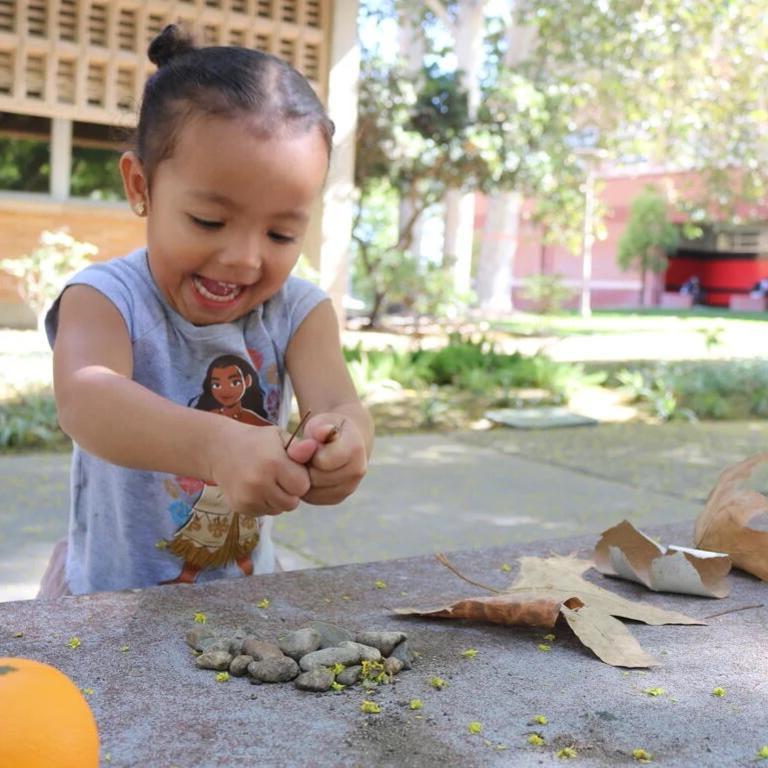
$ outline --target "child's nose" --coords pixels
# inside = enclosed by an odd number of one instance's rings
[[[251,278],[261,272],[263,244],[262,239],[256,236],[250,236],[239,239],[228,246],[222,254],[220,260],[222,264],[236,269],[246,276]]]

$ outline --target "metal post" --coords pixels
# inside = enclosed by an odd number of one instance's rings
[[[594,196],[595,174],[591,159],[587,157],[587,174],[585,188],[585,205],[582,250],[582,281],[580,311],[581,316],[585,318],[591,317],[592,312],[591,303],[592,251],[594,240],[593,228],[594,208]]]

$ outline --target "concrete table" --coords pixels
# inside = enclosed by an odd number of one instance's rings
[[[99,725],[105,766],[202,767],[246,765],[273,766],[455,767],[563,765],[611,766],[636,764],[631,751],[640,747],[653,754],[653,764],[683,766],[753,766],[759,749],[768,743],[768,607],[750,608],[710,619],[707,626],[630,627],[643,646],[664,664],[649,671],[627,671],[605,665],[579,644],[566,627],[558,627],[551,651],[539,650],[545,631],[464,622],[412,619],[391,615],[386,609],[435,597],[455,598],[479,592],[427,556],[184,586],[172,586],[51,601],[0,604],[0,655],[29,657],[56,665],[93,694],[88,697]],[[297,691],[291,684],[255,686],[240,678],[217,684],[214,672],[197,670],[184,637],[201,610],[214,630],[254,627],[265,640],[314,620],[332,621],[352,629],[387,628],[404,630],[419,655],[414,666],[373,695],[383,711],[376,715],[362,714],[363,689],[354,686],[339,693],[314,694]],[[651,593],[632,583],[605,579],[592,570],[587,577],[620,594],[699,617],[768,601],[768,586],[740,572],[732,573],[732,595],[722,601]],[[510,582],[520,555],[580,552],[588,556],[594,537],[452,553],[451,560],[468,576],[501,588]],[[650,530],[666,543],[688,543],[690,525]],[[570,745],[579,755],[570,761],[558,759],[555,752]],[[531,746],[526,739],[534,731],[545,737],[544,746]],[[448,682],[441,691],[429,685],[435,675]],[[414,712],[408,705],[414,697],[423,700],[423,709]],[[530,724],[535,714],[547,715],[548,725]],[[644,690],[663,687],[665,694],[651,698]],[[470,721],[483,724],[480,734],[469,733]],[[73,651],[66,641],[79,636],[82,645]],[[474,659],[461,656],[469,647],[478,650]],[[726,689],[722,699],[711,694],[715,686]],[[511,575],[499,570],[505,562],[514,566]],[[265,610],[256,606],[263,597],[272,601]]]

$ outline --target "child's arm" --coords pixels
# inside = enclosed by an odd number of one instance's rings
[[[191,476],[220,484],[232,511],[254,514],[274,514],[295,508],[310,486],[307,468],[301,465],[303,444],[291,446],[295,462],[288,458],[279,429],[271,427],[255,428],[224,417],[176,404],[132,380],[132,347],[125,324],[116,307],[94,288],[78,284],[67,289],[61,299],[58,330],[54,347],[54,386],[61,428],[87,451],[103,459],[130,468]]]
[[[339,502],[353,492],[366,472],[368,458],[372,449],[374,428],[371,417],[360,401],[346,366],[341,347],[337,318],[330,302],[324,301],[314,308],[302,323],[289,344],[286,356],[287,367],[301,413],[311,410],[313,414],[304,428],[304,435],[321,443],[308,465],[313,488],[302,498],[311,503],[330,504]],[[341,426],[341,430],[331,442],[325,442],[333,428]]]

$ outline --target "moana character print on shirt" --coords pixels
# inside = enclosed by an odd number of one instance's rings
[[[193,583],[202,569],[219,567],[235,562],[245,575],[253,574],[253,564],[251,554],[259,542],[261,517],[230,512],[218,485],[190,478],[175,478],[184,493],[197,490],[199,494],[190,508],[176,500],[171,506],[171,514],[179,516],[178,504],[184,505],[189,513],[165,548],[184,560],[181,572],[176,578],[162,583]],[[196,408],[225,416],[253,426],[267,426],[272,423],[267,419],[263,393],[256,371],[250,363],[235,355],[222,355],[213,360],[209,366],[202,387],[202,393],[189,403]]]

